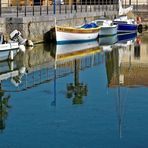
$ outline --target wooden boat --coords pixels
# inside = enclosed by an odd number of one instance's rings
[[[56,37],[56,41],[58,44],[69,43],[73,43],[84,42],[94,40],[97,38],[99,33],[100,27],[93,28],[89,28],[75,27],[67,27],[59,26],[55,26]]]
[[[110,36],[118,34],[117,33],[117,25],[112,24],[112,21],[111,20],[99,19],[94,21],[93,22],[97,23],[95,24],[101,27],[101,28],[99,32],[99,37]]]
[[[80,43],[70,44],[57,44],[56,46],[56,50],[54,50],[53,55],[54,59],[55,57],[56,62],[60,62],[64,60],[64,61],[67,60],[71,60],[79,58],[86,56],[88,56],[97,52],[100,52],[99,44],[98,41],[94,40],[94,41]]]

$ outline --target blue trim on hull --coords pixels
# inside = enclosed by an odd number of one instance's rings
[[[57,44],[67,44],[78,43],[82,43],[96,40],[97,39],[93,39],[89,40],[71,40],[61,41],[57,41]]]
[[[118,24],[118,31],[124,32],[128,32],[135,31],[139,28],[138,27],[136,24]]]

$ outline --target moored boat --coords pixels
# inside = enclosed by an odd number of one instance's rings
[[[134,21],[133,19],[128,19],[127,16],[123,16],[125,17],[120,17],[114,20],[114,24],[118,25],[118,33],[120,34],[125,33],[129,34],[127,33],[133,33],[137,32],[138,26]]]
[[[100,26],[101,28],[99,32],[99,37],[110,36],[117,34],[117,25],[112,24],[112,21],[110,20],[101,19],[93,21],[97,24],[96,25]]]
[[[84,26],[80,27],[67,27],[59,26],[55,26],[56,37],[56,41],[58,44],[69,43],[73,43],[84,42],[94,40],[97,38],[99,33],[100,27],[84,28]]]

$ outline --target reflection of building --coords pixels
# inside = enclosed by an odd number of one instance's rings
[[[110,53],[106,53],[106,65],[107,71],[108,83],[109,87],[114,87],[119,85],[122,86],[132,87],[141,85],[148,86],[148,76],[147,78],[148,72],[148,52],[147,48],[144,48],[143,43],[141,46],[136,42],[130,45],[122,46],[123,45],[116,47],[118,48],[114,50]]]

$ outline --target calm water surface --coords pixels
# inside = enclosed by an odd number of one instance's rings
[[[33,49],[29,49],[24,53],[18,53],[14,62],[0,62],[0,81],[1,79],[0,92],[0,148],[61,148],[126,148],[148,148],[148,143],[147,139],[148,135],[148,73],[148,32],[136,37],[135,35],[121,36],[116,36],[99,40],[99,41],[74,45],[65,45],[53,46],[38,45]],[[76,52],[71,52],[77,49],[81,49]],[[63,48],[65,52],[63,54]]]

